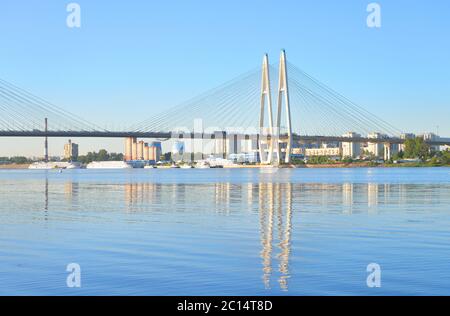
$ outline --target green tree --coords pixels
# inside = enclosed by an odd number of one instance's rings
[[[343,157],[341,161],[344,163],[352,163],[353,161],[352,157],[346,156],[347,157]]]
[[[405,147],[404,154],[405,158],[415,158],[417,157],[416,144],[415,139],[407,139],[404,144],[404,149]]]
[[[327,164],[334,163],[334,161],[330,159],[326,156],[313,156],[308,159],[308,164]]]
[[[110,161],[123,161],[124,159],[123,154],[121,153],[110,153],[109,158]]]
[[[78,161],[86,164],[91,162],[94,161],[122,161],[123,159],[123,154],[121,153],[108,153],[105,149],[101,149],[98,153],[96,152],[89,152],[85,155],[80,156],[78,157]]]
[[[31,161],[27,158],[22,156],[15,156],[17,157],[12,157],[9,159],[11,163],[18,164],[23,164],[28,163]]]
[[[392,161],[396,161],[400,160],[404,158],[404,152],[402,151],[400,151],[392,155]]]
[[[96,161],[108,161],[110,157],[108,153],[105,149],[101,149],[96,156]]]
[[[446,150],[448,151],[443,151],[441,152],[442,158],[441,156],[442,162],[442,163],[446,165],[450,165],[450,151]]]
[[[416,146],[418,154],[418,158],[419,158],[423,161],[424,161],[430,157],[430,147],[424,142],[422,138],[416,138]]]
[[[305,164],[303,159],[297,158],[292,158],[291,164],[292,163],[294,165],[303,165]]]
[[[404,144],[405,148],[404,153],[404,157],[409,158],[418,158],[424,161],[430,157],[430,147],[424,142],[423,138],[419,137],[414,138],[416,139],[407,139]]]

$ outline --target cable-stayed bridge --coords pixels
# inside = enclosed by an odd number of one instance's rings
[[[269,64],[268,57],[264,56],[262,68],[257,68],[223,84],[179,105],[123,130],[106,130],[10,83],[0,79],[0,137],[108,137],[169,139],[170,138],[215,139],[229,135],[237,135],[244,139],[256,139],[259,148],[261,160],[272,162],[289,161],[293,142],[347,142],[364,143],[400,144],[406,140],[400,137],[401,131],[392,124],[369,112],[287,61],[285,51],[281,52],[279,64]],[[450,145],[450,138],[426,139],[429,145]],[[272,84],[273,77],[279,77],[276,85]],[[372,137],[375,132],[378,136]]]

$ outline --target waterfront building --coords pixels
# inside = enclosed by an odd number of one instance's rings
[[[234,162],[243,163],[257,163],[259,157],[258,152],[252,152],[250,153],[233,153],[229,155],[229,159]]]
[[[241,151],[247,153],[256,152],[258,151],[257,147],[257,143],[256,139],[248,138],[250,139],[242,139],[241,142]]]
[[[172,147],[172,151],[171,149],[172,154],[177,154],[182,155],[184,152],[184,142],[180,141],[174,141]]]
[[[425,133],[419,137],[422,137],[424,141],[437,141],[441,138],[439,136],[433,133]],[[430,150],[434,151],[438,151],[440,150],[440,146],[438,145],[431,145],[430,148]]]
[[[361,153],[361,147],[360,143],[354,142],[344,142],[341,144],[342,148],[342,156],[345,157],[357,158]],[[361,137],[361,135],[354,132],[349,132],[345,134],[344,133],[343,137],[354,138]]]
[[[156,162],[160,161],[162,153],[162,149],[161,142],[155,141],[151,143],[148,148],[149,153],[148,160],[152,160]],[[184,144],[183,145],[184,147]]]
[[[292,150],[292,156],[295,158],[303,158],[305,155],[305,148],[301,147],[294,147]]]
[[[226,145],[226,152],[230,154],[237,154],[241,152],[242,138],[241,139],[240,135],[234,134],[227,134]]]
[[[227,140],[223,134],[222,132],[216,132],[215,135],[213,153],[213,155],[224,157],[226,156],[227,146]]]
[[[76,161],[78,158],[78,144],[74,143],[69,139],[67,144],[64,145],[64,158],[70,161]]]
[[[334,142],[321,143],[319,147],[322,148],[335,148],[340,147],[340,143],[336,141],[332,141]]]
[[[305,151],[305,157],[321,156],[325,156],[337,159],[341,157],[342,152],[340,147],[326,147],[322,148],[306,148]]]
[[[368,142],[368,151],[376,157],[384,157],[384,144],[382,143]],[[368,136],[369,139],[382,139],[387,138],[387,135],[381,133],[373,132],[374,133],[370,133]]]

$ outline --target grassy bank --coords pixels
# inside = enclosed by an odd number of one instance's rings
[[[387,163],[383,164],[383,167],[418,167],[416,168],[425,167],[450,167],[450,164],[439,164],[427,162],[414,162],[412,163],[403,163],[399,164]]]
[[[364,163],[344,163],[322,164],[314,164],[296,165],[293,167],[300,168],[370,168],[378,168],[376,167],[383,168],[405,168],[405,167],[409,168],[414,167],[414,168],[427,167],[450,167],[450,165],[428,163],[426,162],[420,163],[422,162],[404,163],[397,164],[391,163],[376,163],[366,162]]]

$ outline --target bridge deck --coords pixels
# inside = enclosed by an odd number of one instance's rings
[[[65,137],[82,138],[86,137],[95,138],[124,138],[129,137],[163,139],[169,139],[174,137],[181,138],[193,138],[198,139],[202,138],[207,139],[224,138],[226,134],[223,132],[218,132],[214,134],[200,134],[202,133],[181,134],[166,132],[138,132],[116,131],[47,131],[49,132],[35,130],[33,131],[0,131],[0,137]],[[405,142],[405,139],[390,137],[392,138],[377,139],[362,137],[349,138],[340,136],[311,136],[293,135],[293,139],[296,141],[305,142],[355,142],[364,143],[368,142],[375,143],[382,143],[401,144]],[[432,145],[450,145],[450,138],[443,138],[433,141],[426,141],[427,144]],[[252,135],[237,135],[242,139],[253,139],[259,136],[254,134]],[[282,140],[287,138],[287,135],[283,135],[279,138]]]

